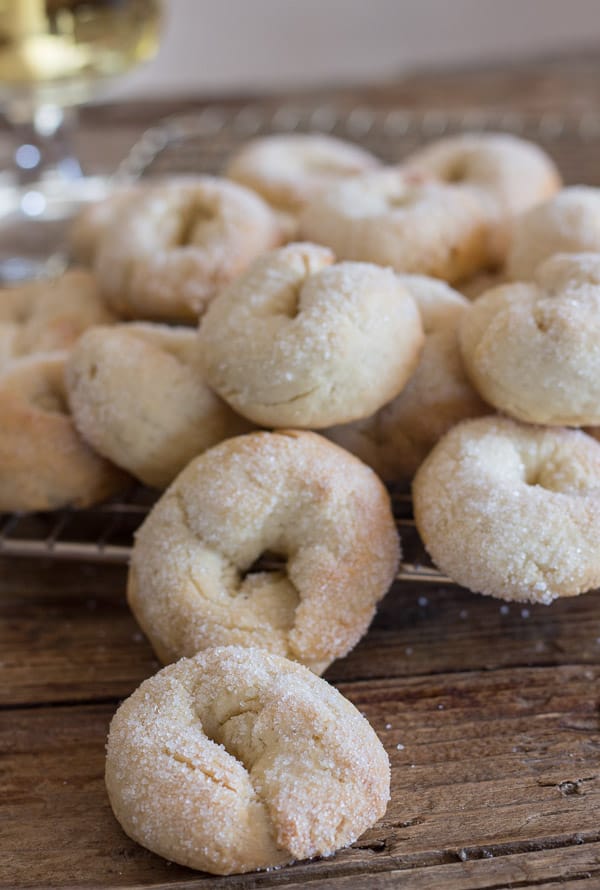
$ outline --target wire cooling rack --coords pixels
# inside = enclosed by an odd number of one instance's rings
[[[169,117],[146,131],[119,167],[117,176],[124,178],[167,175],[177,173],[220,173],[228,155],[246,139],[278,132],[323,132],[362,144],[388,163],[396,163],[423,143],[459,132],[506,131],[541,144],[556,161],[566,183],[600,184],[600,166],[598,162],[598,148],[600,144],[600,113],[590,112],[574,115],[552,113],[530,114],[507,110],[474,108],[451,112],[432,108],[424,112],[385,108],[321,106],[298,104],[277,105],[270,103],[250,105],[234,110],[212,106],[202,111]]]
[[[45,513],[0,514],[0,555],[116,563],[126,563],[129,559],[133,537],[159,494],[148,489],[138,487],[131,490],[125,498],[85,510],[63,510]],[[411,514],[411,502],[409,494],[391,492],[393,509],[397,525],[401,534],[406,561],[402,563],[398,577],[403,580],[430,581],[441,582],[449,580],[432,567],[420,543]],[[272,567],[266,559],[258,564],[263,570]]]
[[[278,132],[324,132],[360,143],[388,162],[396,162],[427,141],[463,131],[507,131],[542,144],[558,165],[566,182],[600,185],[598,150],[600,146],[600,114],[593,113],[577,116],[552,114],[532,115],[505,110],[475,109],[447,112],[441,109],[416,112],[392,108],[346,107],[267,103],[234,109],[210,107],[200,112],[168,118],[146,131],[117,170],[116,180],[177,174],[221,171],[228,155],[247,138]],[[135,533],[158,495],[138,487],[119,500],[85,510],[63,510],[51,513],[21,514],[0,514],[0,555],[100,562],[127,563]],[[410,581],[445,583],[450,581],[431,566],[415,530],[409,495],[391,492],[394,512],[402,538],[404,555],[398,578]]]

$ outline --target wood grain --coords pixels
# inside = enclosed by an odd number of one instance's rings
[[[0,646],[3,682],[0,686],[0,706],[124,697],[159,666],[133,618],[125,602],[126,569],[119,566],[50,563],[40,565],[17,559],[0,560]],[[509,605],[453,587],[396,584],[383,601],[369,634],[348,657],[335,663],[325,676],[332,681],[407,676],[469,670],[477,671],[511,667],[578,664],[591,666],[600,662],[600,592],[558,602],[551,607]]]
[[[385,744],[393,763],[393,799],[385,819],[350,849],[330,860],[300,865],[270,875],[228,879],[228,886],[253,887],[309,881],[312,886],[359,886],[362,879],[389,887],[401,872],[403,887],[498,887],[508,879],[523,887],[558,880],[569,862],[573,874],[598,875],[600,792],[599,658],[600,594],[591,594],[547,608],[510,606],[451,587],[395,585],[384,601],[371,631],[352,654],[333,665],[327,676],[366,714]],[[0,561],[0,649],[3,663],[0,690],[0,810],[3,858],[0,862],[0,886],[160,886],[223,883],[166,863],[126,839],[111,816],[103,785],[104,740],[117,702],[159,666],[125,604],[125,568],[117,566],[27,562],[17,559]],[[63,702],[82,704],[72,707],[39,707]]]
[[[542,607],[510,606],[449,586],[396,585],[383,602],[369,634],[347,658],[335,663],[326,675],[369,717],[392,761],[392,800],[385,818],[348,849],[327,860],[298,864],[280,871],[222,879],[195,873],[160,859],[127,839],[111,815],[103,784],[104,746],[110,720],[119,701],[159,666],[126,606],[124,567],[0,559],[0,887],[5,888],[93,887],[144,888],[254,888],[282,886],[360,890],[376,887],[409,890],[502,890],[510,888],[593,890],[600,887],[600,592]],[[343,91],[330,90],[269,99],[267,105],[287,101],[394,109],[501,110],[548,115],[597,115],[600,104],[600,64],[595,53],[574,58],[411,75],[397,82]],[[206,98],[190,101],[97,106],[84,110],[78,144],[88,170],[111,170],[143,130],[161,116],[205,107]],[[560,162],[570,181],[600,181],[595,144],[584,151],[576,127],[562,139]],[[232,97],[227,103],[238,108],[248,97]]]
[[[230,886],[270,886],[280,883],[372,873],[451,867],[456,874],[463,874],[463,863],[494,861],[488,869],[497,869],[497,860],[561,848],[569,850],[578,870],[595,858],[596,874],[600,861],[600,730],[597,699],[600,667],[504,669],[480,675],[470,673],[338,684],[340,688],[372,722],[389,753],[393,769],[393,798],[385,818],[352,847],[330,860],[296,865],[284,871],[228,881]],[[125,838],[112,817],[103,786],[104,741],[114,706],[106,704],[71,707],[9,709],[0,715],[0,751],[2,758],[3,855],[0,864],[1,886],[49,886],[70,886],[82,883],[125,887],[146,883],[166,884],[191,878],[190,871],[164,862]],[[543,879],[556,878],[557,856],[547,859]],[[591,846],[595,852],[572,853],[572,849]]]

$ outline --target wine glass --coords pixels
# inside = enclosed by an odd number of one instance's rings
[[[0,282],[16,281],[47,272],[49,260],[64,243],[66,225],[83,203],[105,197],[110,187],[108,177],[85,177],[70,144],[69,133],[76,121],[76,106],[97,95],[107,80],[154,56],[158,48],[160,24],[160,0],[0,0],[0,105],[15,134],[15,146],[9,162],[0,174]]]

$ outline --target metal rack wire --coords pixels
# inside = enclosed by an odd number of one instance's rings
[[[476,108],[450,112],[434,108],[423,113],[392,108],[346,107],[267,103],[234,109],[211,107],[197,113],[170,117],[146,131],[117,170],[116,180],[181,173],[220,172],[227,156],[246,138],[276,132],[325,132],[363,144],[387,162],[396,162],[425,141],[461,131],[499,130],[511,132],[539,143],[554,157],[567,183],[583,182],[600,185],[600,165],[597,160],[600,141],[600,114],[562,116],[551,113],[528,115],[506,110]],[[85,510],[65,510],[44,514],[0,514],[0,556],[127,563],[135,534],[157,495],[139,487],[122,499]],[[430,564],[416,533],[408,495],[393,493],[393,502],[405,556],[398,576],[400,580],[434,583],[451,583]]]
[[[505,131],[539,143],[554,157],[567,183],[600,184],[600,170],[597,159],[600,136],[600,113],[565,115],[550,112],[531,114],[499,109],[470,108],[459,110],[430,109],[424,112],[391,108],[347,107],[265,103],[249,105],[236,109],[209,107],[202,111],[169,117],[147,131],[133,147],[118,169],[117,176],[124,178],[166,175],[176,173],[220,172],[228,155],[245,139],[277,132],[323,132],[360,143],[389,163],[397,162],[423,143],[453,133],[486,131]]]
[[[0,556],[126,564],[129,560],[134,535],[149,511],[157,496],[155,492],[140,487],[131,491],[127,497],[84,510],[67,509],[46,513],[0,514]],[[432,567],[420,543],[410,511],[411,507],[409,494],[393,493],[392,500],[395,516],[408,560],[401,564],[398,579],[405,580],[443,583],[450,581]],[[261,568],[268,568],[268,564],[261,564]]]
[[[45,513],[0,514],[0,555],[69,560],[85,560],[99,562],[126,563],[130,555],[134,534],[145,518],[156,496],[142,488],[134,490],[124,498],[83,510],[67,509]]]

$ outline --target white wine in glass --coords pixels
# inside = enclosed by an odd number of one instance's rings
[[[0,0],[0,105],[17,137],[12,163],[0,176],[0,280],[13,280],[39,273],[44,268],[47,257],[53,254],[64,229],[64,221],[72,217],[81,203],[103,197],[109,185],[105,177],[85,177],[71,148],[67,133],[74,125],[75,107],[100,93],[108,80],[153,57],[158,49],[161,16],[159,0]]]

